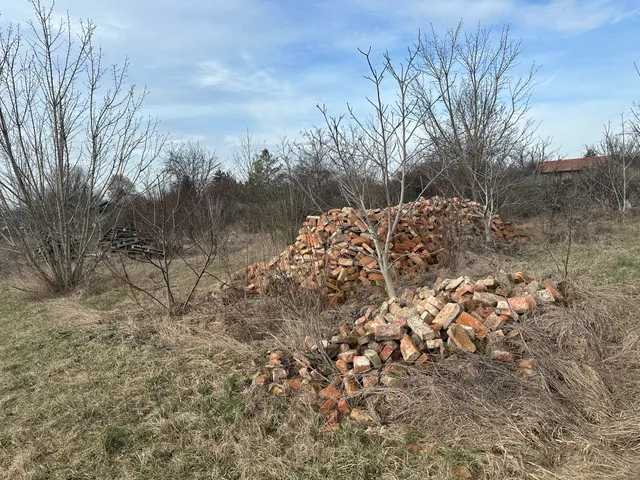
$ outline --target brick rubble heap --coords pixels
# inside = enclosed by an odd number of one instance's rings
[[[350,408],[349,398],[360,391],[372,388],[403,388],[405,381],[404,377],[409,366],[428,369],[434,367],[440,359],[453,352],[487,355],[496,361],[513,363],[522,375],[534,375],[533,360],[525,358],[518,358],[504,347],[502,339],[518,336],[517,322],[521,316],[528,315],[541,305],[565,303],[563,296],[551,283],[541,284],[520,271],[512,275],[503,274],[474,281],[467,277],[438,280],[430,287],[405,292],[401,298],[386,301],[379,307],[368,307],[362,316],[348,323],[341,324],[338,333],[327,339],[305,338],[305,347],[291,355],[278,351],[269,352],[268,361],[253,378],[254,384],[267,386],[272,393],[281,393],[287,390],[304,391],[327,418],[327,428],[337,428],[341,416],[349,416],[361,421],[372,420],[365,411]]]
[[[372,233],[368,231],[357,210],[346,208],[330,210],[319,216],[309,216],[300,230],[296,242],[288,247],[283,253],[267,262],[256,263],[248,268],[247,275],[248,285],[244,290],[249,293],[261,293],[267,290],[273,277],[282,275],[292,278],[303,287],[316,288],[323,286],[332,303],[341,302],[358,285],[384,285],[383,277],[379,270]],[[445,252],[445,237],[447,233],[455,233],[456,237],[483,234],[482,219],[477,213],[483,211],[480,204],[455,198],[451,199],[437,196],[429,199],[420,198],[410,212],[401,219],[397,228],[390,251],[390,258],[396,272],[415,272],[440,262]],[[492,223],[492,230],[495,237],[508,242],[524,237],[524,232],[495,216]],[[384,238],[387,230],[387,211],[382,209],[368,210],[369,218],[376,222],[378,238]],[[397,210],[397,206],[392,209],[392,216]]]

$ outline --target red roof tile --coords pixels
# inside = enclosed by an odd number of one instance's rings
[[[587,168],[595,168],[611,161],[611,156],[600,156],[598,157],[586,157],[543,162],[537,166],[537,173],[553,173],[577,171]]]

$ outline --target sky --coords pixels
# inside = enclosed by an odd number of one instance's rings
[[[560,158],[581,156],[584,144],[598,142],[607,121],[616,122],[640,97],[640,79],[633,64],[640,61],[640,0],[203,0],[57,0],[54,11],[61,16],[68,12],[73,21],[90,18],[97,26],[96,38],[109,62],[130,61],[129,82],[149,89],[144,113],[159,117],[161,130],[176,140],[196,139],[217,152],[219,158],[226,162],[240,136],[249,131],[256,142],[273,147],[283,135],[294,139],[301,130],[324,122],[316,104],[326,104],[331,114],[345,113],[347,101],[359,112],[366,113],[366,96],[373,93],[363,77],[367,66],[357,49],[370,49],[377,60],[386,50],[399,61],[422,28],[443,32],[463,20],[465,27],[474,30],[479,22],[498,30],[509,23],[514,38],[522,39],[521,69],[526,70],[534,61],[539,68],[529,114],[538,124],[538,136],[551,138]],[[25,23],[32,15],[32,8],[26,0],[0,0],[0,26],[13,22]]]

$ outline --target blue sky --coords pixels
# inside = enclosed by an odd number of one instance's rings
[[[606,121],[615,120],[640,98],[640,81],[632,62],[640,62],[640,0],[245,0],[57,0],[55,10],[61,15],[68,10],[72,19],[91,18],[98,26],[97,38],[110,62],[121,62],[126,55],[131,61],[130,82],[147,86],[150,92],[145,112],[160,117],[162,131],[171,132],[173,140],[196,138],[217,151],[222,160],[228,157],[239,136],[248,129],[257,141],[272,145],[284,134],[294,138],[300,130],[323,122],[315,104],[326,103],[332,112],[343,113],[347,101],[364,110],[368,88],[362,77],[366,67],[356,48],[371,48],[379,56],[386,50],[398,58],[415,39],[418,29],[428,29],[431,23],[442,32],[462,19],[468,28],[475,28],[477,21],[500,28],[509,22],[514,36],[523,39],[522,68],[535,61],[540,67],[530,115],[540,123],[539,135],[551,137],[561,156],[579,156],[585,143],[598,141]],[[26,21],[32,9],[26,0],[5,0],[0,3],[1,23]]]

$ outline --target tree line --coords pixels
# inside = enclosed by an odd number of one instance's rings
[[[187,302],[218,252],[229,226],[269,232],[283,242],[293,242],[306,215],[346,205],[358,208],[362,221],[374,236],[378,261],[390,296],[396,295],[387,261],[395,226],[419,196],[456,195],[480,202],[476,214],[484,221],[486,242],[491,242],[491,221],[497,212],[552,194],[556,185],[541,187],[532,175],[537,165],[556,156],[549,139],[540,139],[529,111],[538,67],[520,65],[521,41],[513,37],[508,25],[497,32],[481,25],[469,31],[461,23],[441,35],[433,28],[419,34],[400,60],[387,53],[376,59],[369,50],[360,50],[370,89],[365,109],[348,104],[341,113],[318,104],[319,126],[311,127],[269,149],[254,142],[249,132],[239,140],[229,163],[234,171],[225,171],[213,151],[196,142],[171,143],[160,131],[158,120],[141,115],[147,91],[127,84],[128,62],[114,66],[104,64],[102,51],[94,42],[95,24],[88,22],[75,29],[68,17],[59,23],[48,5],[32,0],[34,16],[25,33],[15,25],[0,31],[0,220],[4,247],[20,253],[28,264],[53,291],[68,291],[84,281],[104,259],[95,249],[98,238],[114,226],[129,226],[154,239],[165,255],[152,261],[159,267],[167,286],[166,293],[153,299],[170,311],[180,307],[170,290],[170,263],[179,255],[184,259],[195,253],[205,260],[192,268],[197,280]],[[634,105],[628,118],[622,117],[619,130],[608,125],[601,143],[588,148],[614,159],[584,183],[593,197],[600,195],[605,203],[625,213],[634,194],[639,132],[638,109]],[[379,225],[366,215],[369,208],[387,208],[386,233],[377,235]],[[110,266],[123,279],[129,278],[125,263]]]

